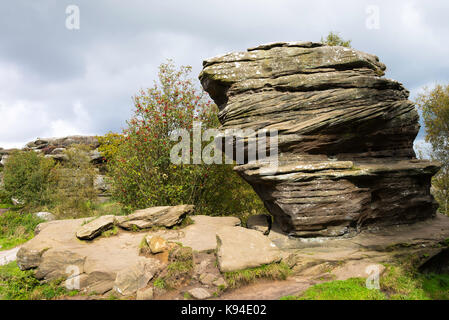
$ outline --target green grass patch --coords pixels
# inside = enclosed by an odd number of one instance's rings
[[[184,299],[189,300],[193,299],[192,298],[192,296],[187,292],[186,291],[183,295]]]
[[[180,224],[173,226],[173,230],[181,229],[187,227],[189,225],[194,224],[194,220],[188,216],[184,218]]]
[[[230,272],[225,272],[224,274],[226,281],[231,288],[235,288],[252,282],[258,279],[262,278],[276,280],[284,280],[290,275],[291,271],[287,264],[280,262],[281,263],[276,263],[264,265],[260,266],[261,267],[250,268],[242,270]]]
[[[75,296],[79,292],[75,290],[69,291],[62,286],[61,287],[62,280],[57,280],[45,283],[41,283],[38,279],[35,278],[32,270],[21,271],[18,267],[15,261],[0,267],[0,300],[48,300],[63,296]]]
[[[21,213],[18,211],[10,210],[0,215],[0,250],[6,250],[12,248],[29,240],[34,236],[34,231],[36,227],[39,223],[43,222],[43,220],[36,217],[30,213]]]
[[[425,274],[421,274],[400,266],[392,265],[387,265],[387,269],[380,279],[380,290],[366,288],[365,278],[353,278],[342,281],[333,281],[315,285],[309,288],[301,296],[286,296],[281,298],[281,300],[433,300],[449,300],[449,275]]]
[[[380,290],[372,289],[368,289],[365,284],[365,279],[359,278],[353,278],[343,281],[334,281],[320,284],[313,286],[306,290],[302,296],[297,299],[299,300],[385,300],[386,296]],[[294,300],[295,296],[290,296],[288,300]]]
[[[104,237],[110,237],[116,235],[117,235],[117,234],[119,230],[117,226],[113,226],[112,228],[103,232],[101,236]]]
[[[160,289],[164,289],[166,288],[166,284],[164,279],[162,278],[156,278],[154,282],[153,281],[153,286],[156,288]]]

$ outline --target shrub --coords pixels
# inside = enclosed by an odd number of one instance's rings
[[[14,247],[31,239],[34,235],[34,231],[36,226],[43,221],[30,213],[21,213],[15,210],[10,210],[0,215],[0,240],[1,250],[6,250],[10,248]]]
[[[96,206],[94,202],[97,196],[94,183],[97,172],[94,166],[90,161],[88,146],[75,145],[65,151],[65,162],[55,164],[54,160],[32,151],[19,151],[14,153],[9,157],[4,169],[4,190],[0,192],[2,201],[13,197],[25,203],[25,211],[38,210],[50,210],[60,217],[76,217],[88,215]]]
[[[40,283],[40,281],[34,277],[34,270],[22,271],[20,270],[15,262],[12,262],[4,266],[0,266],[0,300],[32,300],[53,299],[62,296],[68,295],[72,296],[79,293],[76,291],[68,291],[60,285],[62,280],[57,280],[45,283]]]
[[[51,191],[49,193],[50,180],[50,176],[55,164],[53,160],[42,156],[34,152],[20,151],[14,151],[9,157],[5,165],[3,173],[5,195],[8,197],[14,197],[28,205],[34,205],[36,206],[49,204]]]
[[[351,40],[344,40],[339,34],[339,33],[330,32],[325,39],[322,36],[321,41],[321,42],[327,45],[332,46],[336,46],[351,47]]]

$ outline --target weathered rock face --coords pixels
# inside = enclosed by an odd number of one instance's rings
[[[440,167],[437,163],[417,160],[413,148],[413,142],[419,129],[418,114],[412,102],[408,100],[409,92],[398,82],[382,77],[386,68],[376,56],[347,48],[308,42],[274,43],[249,49],[245,52],[231,53],[203,61],[203,70],[199,77],[204,88],[219,106],[219,118],[224,129],[278,130],[278,169],[268,174],[262,171],[268,165],[263,163],[244,163],[234,169],[251,184],[284,232],[301,237],[336,236],[348,235],[362,227],[411,223],[434,216],[437,205],[430,193],[430,180]]]

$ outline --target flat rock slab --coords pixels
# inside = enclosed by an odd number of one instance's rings
[[[203,288],[195,288],[188,291],[188,293],[194,298],[200,300],[202,300],[210,298],[212,295],[207,289]]]
[[[114,225],[115,217],[114,215],[104,215],[106,216],[101,216],[88,223],[84,225],[77,231],[76,235],[79,239],[86,240],[90,240],[98,236],[103,232],[109,229]]]
[[[190,225],[183,229],[182,228],[183,235],[176,240],[180,242],[185,246],[191,247],[194,251],[208,251],[215,250],[217,247],[216,232],[222,227],[227,226],[232,227],[241,225],[240,219],[233,217],[214,217],[198,215],[190,217],[194,222],[194,224]]]
[[[152,264],[155,259],[139,257],[139,246],[146,233],[142,232],[121,232],[114,236],[106,238],[101,237],[88,242],[79,240],[75,235],[83,223],[90,219],[74,219],[72,220],[60,220],[43,223],[38,226],[36,236],[21,247],[17,254],[17,263],[22,270],[35,268],[37,278],[46,280],[58,278],[62,276],[69,277],[79,277],[80,288],[88,291],[105,292],[113,289],[118,273],[123,272],[133,266],[146,265],[141,263],[142,259]]]
[[[218,245],[217,250],[218,265],[221,272],[236,271],[281,261],[281,252],[271,240],[258,231],[239,227],[222,227],[217,232],[217,241]]]
[[[172,227],[180,223],[186,215],[194,213],[194,205],[180,205],[178,206],[169,206],[153,207],[136,211],[128,216],[120,216],[116,218],[117,224],[121,227],[127,229],[143,229],[153,227]]]

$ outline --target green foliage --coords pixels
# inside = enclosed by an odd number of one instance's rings
[[[231,288],[235,288],[252,282],[259,278],[263,278],[275,280],[284,280],[290,275],[291,271],[289,267],[283,262],[278,263],[274,263],[254,268],[250,268],[242,270],[224,273],[226,281]]]
[[[0,250],[6,250],[14,247],[31,239],[34,235],[34,231],[36,226],[43,221],[30,213],[21,213],[15,210],[10,210],[0,215],[0,243],[1,247]]]
[[[378,290],[372,289],[368,289],[365,284],[365,279],[359,278],[353,278],[343,281],[335,281],[319,284],[311,287],[305,291],[303,295],[298,299],[303,300],[385,300],[385,295]],[[290,296],[290,300],[294,299]]]
[[[322,36],[321,41],[322,43],[331,46],[336,46],[351,47],[351,40],[344,40],[339,34],[339,33],[330,32],[325,39]]]
[[[34,277],[34,272],[31,270],[25,271],[21,271],[15,261],[0,267],[0,300],[34,300],[53,299],[61,296],[68,295],[72,296],[77,294],[77,291],[68,291],[63,287],[61,285],[62,280],[53,281],[46,283],[42,283]]]
[[[135,209],[139,209],[154,206],[192,204],[196,205],[196,213],[210,215],[239,214],[255,211],[264,212],[265,210],[262,203],[250,186],[234,173],[231,165],[181,164],[177,165],[170,162],[170,150],[179,141],[170,141],[170,133],[183,129],[190,132],[192,138],[192,128],[194,120],[202,123],[202,129],[218,127],[217,107],[210,102],[203,91],[198,91],[190,77],[191,67],[185,66],[178,68],[170,61],[160,65],[158,81],[152,87],[142,91],[134,97],[134,115],[127,123],[127,127],[122,134],[110,133],[100,138],[100,149],[107,161],[108,172],[112,179],[113,195],[118,201]]]
[[[66,161],[57,163],[52,159],[32,151],[16,151],[10,155],[4,169],[4,188],[0,190],[1,203],[8,204],[7,200],[13,197],[24,202],[25,211],[50,211],[60,218],[72,218],[90,215],[100,206],[95,203],[97,195],[94,185],[94,181],[97,172],[90,160],[88,147],[79,145],[67,149],[64,154]]]
[[[183,295],[184,299],[188,300],[192,299],[192,296],[188,293],[190,292],[184,292],[184,293]]]
[[[166,284],[164,279],[162,278],[156,278],[153,283],[153,285],[155,288],[164,289],[166,288]]]
[[[38,206],[50,203],[50,181],[51,173],[55,165],[53,160],[42,156],[34,152],[20,151],[14,151],[9,157],[6,163],[3,171],[4,189],[2,198],[8,197],[9,198],[13,197],[30,205]]]
[[[433,90],[426,89],[423,93],[419,95],[416,102],[419,109],[421,110],[426,130],[425,140],[431,144],[432,149],[430,152],[431,159],[442,162],[442,167],[438,174],[433,177],[432,181],[433,193],[440,206],[440,212],[449,215],[449,84],[447,85],[436,85]]]
[[[1,204],[0,208],[9,208],[11,205],[12,207],[11,197],[9,193],[4,188],[0,187],[0,204]]]

